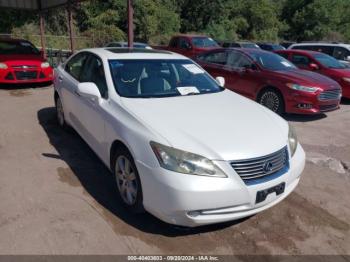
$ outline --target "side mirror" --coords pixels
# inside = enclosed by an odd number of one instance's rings
[[[344,59],[347,61],[350,61],[350,56],[348,56]]]
[[[314,63],[310,63],[309,66],[310,69],[314,70],[318,70],[319,68],[319,66],[318,65]]]
[[[220,76],[219,76],[215,78],[216,81],[220,87],[224,87],[225,85],[225,78]]]
[[[83,83],[79,83],[77,89],[77,93],[81,96],[90,99],[94,101],[98,101],[101,97],[101,96],[100,92],[95,83],[89,82],[85,82]]]

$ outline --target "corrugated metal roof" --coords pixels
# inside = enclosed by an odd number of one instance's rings
[[[5,8],[21,9],[40,10],[52,8],[62,5],[63,5],[69,2],[69,0],[0,0],[0,7]]]

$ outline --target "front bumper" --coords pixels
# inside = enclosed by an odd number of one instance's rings
[[[0,83],[2,84],[6,84],[37,83],[52,82],[53,80],[53,70],[51,67],[47,68],[22,69],[16,69],[9,67],[11,68],[0,70]]]
[[[285,100],[286,106],[286,113],[307,114],[318,114],[335,110],[339,108],[340,98],[336,99],[329,100],[325,100],[321,101],[318,99],[319,93],[309,93],[311,94],[300,92],[290,91],[290,92]]]
[[[305,164],[305,154],[301,146],[299,145],[295,154],[290,160],[290,168],[286,173],[272,180],[262,183],[247,186],[227,161],[215,161],[228,176],[228,178],[217,178],[182,174],[169,171],[162,168],[151,168],[143,163],[137,161],[136,164],[141,178],[143,193],[143,203],[146,210],[167,223],[192,227],[203,225],[235,220],[255,214],[264,210],[278,203],[292,192],[298,183]],[[257,192],[277,185],[284,182],[286,184],[285,191],[278,196],[274,193],[269,194],[264,202],[255,204]]]

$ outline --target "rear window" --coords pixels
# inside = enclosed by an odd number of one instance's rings
[[[196,47],[202,48],[211,47],[219,47],[219,46],[216,41],[215,42],[212,38],[204,37],[196,37],[192,38],[192,44]]]
[[[14,55],[18,54],[31,55],[39,55],[40,53],[39,51],[34,45],[27,41],[20,41],[16,42],[6,41],[0,41],[0,54],[3,55]]]

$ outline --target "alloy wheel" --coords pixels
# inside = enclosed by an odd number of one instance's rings
[[[279,109],[280,105],[280,101],[279,97],[276,93],[271,91],[267,91],[261,96],[260,103],[274,112],[277,112]]]
[[[122,199],[127,205],[131,206],[135,204],[137,199],[138,187],[135,171],[132,166],[131,162],[130,162],[126,156],[120,155],[117,159],[115,166],[115,170],[116,180],[120,195]]]

